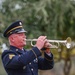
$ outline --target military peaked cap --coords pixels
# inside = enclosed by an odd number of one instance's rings
[[[12,34],[17,33],[27,32],[23,29],[22,22],[23,21],[17,21],[13,23],[4,31],[3,35],[4,37],[8,37]]]

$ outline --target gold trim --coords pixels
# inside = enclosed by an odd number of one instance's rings
[[[23,26],[18,26],[14,28],[13,28],[6,33],[7,34],[11,31],[17,28],[21,28]]]

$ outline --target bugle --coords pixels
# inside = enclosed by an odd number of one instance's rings
[[[49,47],[51,48],[59,48],[59,44],[63,44],[68,48],[72,47],[71,46],[71,38],[69,37],[65,40],[48,40],[49,43],[57,43],[58,45],[57,46],[53,44],[51,44],[53,45]],[[36,43],[37,39],[26,39],[26,41],[30,41],[31,42],[31,46],[35,46],[33,44],[34,40]]]

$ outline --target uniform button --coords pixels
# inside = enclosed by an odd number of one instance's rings
[[[20,56],[20,55],[19,54],[19,56]]]
[[[27,67],[25,66],[22,68],[25,69]]]
[[[18,49],[15,50],[18,51]]]
[[[30,70],[33,71],[33,68]]]
[[[29,63],[30,65],[32,64],[30,63]]]

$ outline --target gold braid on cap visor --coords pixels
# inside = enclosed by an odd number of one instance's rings
[[[13,28],[6,33],[7,34],[12,31],[18,28],[22,28],[22,26],[18,26],[14,28]]]

